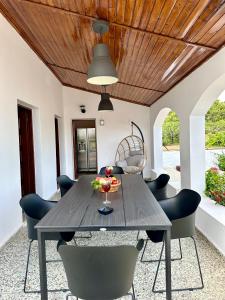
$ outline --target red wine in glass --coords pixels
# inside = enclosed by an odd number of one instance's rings
[[[112,169],[107,167],[105,169],[105,173],[106,177],[109,177],[112,173]]]
[[[106,205],[106,206],[108,205],[112,202],[108,201],[107,196],[109,191],[111,187],[111,182],[108,180],[107,180],[102,184],[102,188],[106,195],[106,198],[104,202],[102,203]]]

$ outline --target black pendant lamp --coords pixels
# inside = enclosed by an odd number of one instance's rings
[[[106,86],[105,88],[105,92],[103,93],[101,93],[101,99],[98,107],[98,111],[113,111],[114,109],[111,101],[110,100],[110,94],[108,93],[106,93]]]
[[[116,83],[118,80],[116,69],[112,61],[110,56],[108,47],[106,44],[102,43],[97,43],[99,44],[96,44],[93,50],[93,59],[88,69],[88,75],[87,82],[91,84],[98,85],[108,85]],[[101,35],[109,31],[109,26],[108,22],[101,20],[96,20],[93,24],[93,28],[94,32],[98,33]]]

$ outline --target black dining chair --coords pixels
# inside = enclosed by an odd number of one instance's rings
[[[112,174],[124,174],[124,172],[122,168],[118,166],[113,166]],[[99,174],[101,175],[105,175],[105,171],[106,167],[102,167],[100,170]]]
[[[95,300],[103,299],[108,300],[116,299],[121,297],[127,295],[132,287],[132,293],[131,295],[133,300],[135,299],[135,293],[133,284],[133,280],[137,258],[143,246],[144,242],[143,240],[139,240],[136,247],[130,245],[114,246],[101,246],[79,247],[71,246],[61,242],[58,243],[58,251],[62,259],[67,277],[69,289],[71,294],[67,295],[67,299],[72,295],[82,299]]]
[[[153,194],[157,200],[158,201],[164,200],[164,199],[168,198],[168,183],[170,179],[170,176],[167,174],[161,174],[154,180],[150,181],[146,181],[146,183]]]
[[[60,189],[61,197],[63,197],[76,182],[77,181],[75,181],[71,179],[66,175],[61,175],[57,178],[57,182],[58,184]],[[83,235],[75,236],[73,237],[79,238],[83,238],[88,239],[92,238],[92,234],[93,233],[89,232],[89,235]]]
[[[75,182],[75,181],[71,179],[66,175],[61,175],[57,178],[57,182],[58,184],[60,189],[61,197],[63,197],[73,185]]]
[[[22,208],[26,218],[27,222],[27,226],[29,243],[27,259],[25,275],[24,284],[24,293],[36,293],[41,291],[27,291],[26,284],[27,286],[27,279],[29,264],[31,248],[33,241],[38,240],[37,233],[37,229],[35,229],[36,224],[57,204],[57,202],[49,201],[43,199],[38,195],[34,193],[25,196],[21,198],[20,203],[21,208]],[[45,233],[45,240],[53,240],[57,241],[60,240],[71,241],[74,236],[74,232],[65,232],[61,233]],[[56,262],[60,260],[49,260],[46,262]],[[59,291],[57,290],[49,290],[52,291]],[[62,290],[65,291],[65,289]]]
[[[176,196],[160,201],[159,203],[169,219],[172,223],[171,234],[171,239],[179,239],[180,250],[181,252],[181,238],[191,238],[194,244],[194,245],[199,272],[201,284],[200,286],[196,287],[180,288],[172,289],[172,291],[185,291],[190,290],[190,291],[202,289],[204,285],[203,279],[196,242],[194,237],[195,233],[195,214],[199,204],[201,200],[201,196],[196,192],[192,190],[188,189],[182,189]],[[158,293],[165,292],[165,290],[156,290],[155,285],[157,280],[160,264],[162,260],[162,256],[164,248],[164,231],[146,231],[148,239],[145,244],[141,259],[142,262],[152,262],[157,260],[147,261],[148,260],[143,260],[143,258],[149,239],[150,240],[155,243],[163,242],[159,260],[158,259],[158,264],[153,286],[152,291]],[[182,252],[181,253],[181,258],[182,260]]]
[[[155,180],[149,181],[145,181],[148,186],[148,187],[153,194],[157,201],[160,201],[166,199],[170,197],[170,193],[168,191],[168,184],[170,177],[168,174],[160,174]],[[138,240],[139,239],[140,231],[138,231],[136,239]]]

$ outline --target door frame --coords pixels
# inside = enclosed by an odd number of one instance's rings
[[[78,176],[78,166],[77,147],[77,142],[76,129],[79,128],[95,128],[96,138],[96,167],[98,171],[98,156],[97,137],[97,132],[96,123],[96,119],[92,118],[87,118],[85,119],[73,119],[72,122],[72,129],[73,147],[73,152],[74,170],[74,175],[76,179]],[[77,126],[77,124],[75,124],[80,122],[84,122],[82,123],[86,124],[81,127]],[[96,127],[94,127],[90,124],[94,122],[95,126]]]
[[[41,131],[40,124],[40,113],[39,108],[24,101],[20,99],[17,99],[17,106],[21,106],[26,108],[32,110],[32,116],[33,136],[34,155],[35,173],[35,179],[36,193],[38,194],[42,194],[43,189],[42,176],[42,159],[41,140],[41,136],[40,129]],[[20,155],[19,152],[19,147],[18,150],[18,155]]]
[[[30,133],[31,140],[32,140],[31,144],[32,158],[33,176],[33,184],[34,190],[29,192],[33,192],[35,193],[37,189],[36,184],[36,163],[35,158],[34,139],[33,116],[33,112],[32,108],[22,104],[22,103],[17,102],[17,109],[18,127],[18,133],[19,145],[19,149],[20,167],[20,173],[21,191],[21,196],[23,196],[27,193],[24,194],[23,192],[22,183],[22,173],[21,156],[20,137],[20,132],[19,134],[20,129],[19,124],[19,110],[20,108],[30,111],[29,129]]]
[[[60,127],[59,117],[55,116],[54,118],[55,132],[55,146],[56,162],[56,177],[60,176],[61,172],[61,164],[60,141],[60,130],[59,125]]]

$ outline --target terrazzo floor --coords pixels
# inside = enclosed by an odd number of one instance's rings
[[[26,229],[24,226],[0,251],[0,300],[18,300],[22,299],[27,300],[40,299],[40,294],[23,294],[23,283],[27,253],[28,243],[26,235]],[[173,299],[178,300],[225,300],[225,258],[218,253],[215,249],[201,234],[197,233],[197,241],[202,268],[205,286],[204,290],[173,293]],[[173,287],[181,287],[196,286],[200,284],[192,239],[182,240],[183,260],[181,261],[172,262],[172,277]],[[139,259],[137,264],[134,282],[137,300],[160,300],[165,299],[165,294],[152,294],[151,289],[157,265],[156,263],[141,263]],[[94,232],[91,240],[77,239],[78,245],[103,245],[136,244],[136,232]],[[67,287],[66,280],[62,264],[62,262],[48,264],[48,283],[50,289]],[[37,242],[33,242],[30,265],[28,277],[28,289],[39,289],[38,257],[37,246]],[[56,251],[56,242],[47,242],[47,259],[57,259],[58,255]],[[159,256],[159,246],[151,243],[149,244],[146,255],[156,258]],[[162,264],[157,283],[158,288],[163,287],[164,283],[164,264]],[[49,300],[58,300],[65,299],[66,293],[49,293]],[[172,241],[172,257],[179,255],[177,241]],[[130,299],[128,296],[122,299]]]

